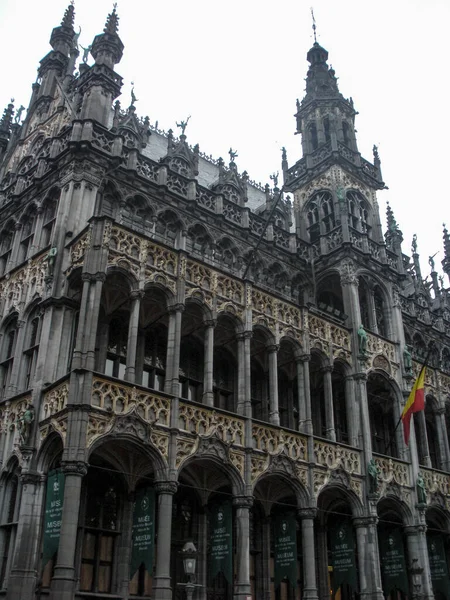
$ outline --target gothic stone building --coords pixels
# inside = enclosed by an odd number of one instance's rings
[[[309,50],[305,97],[297,105],[297,127],[303,155],[291,166],[282,152],[283,185],[260,188],[238,169],[233,151],[229,163],[207,157],[187,142],[185,122],[178,138],[137,116],[134,101],[124,110],[117,101],[123,80],[114,70],[123,53],[115,9],[79,65],[72,4],[50,37],[51,50],[42,60],[25,119],[10,103],[0,122],[0,596],[10,600],[95,598],[167,600],[193,594],[194,600],[376,600],[449,599],[450,542],[450,293],[431,265],[431,286],[422,280],[416,239],[410,257],[402,252],[402,234],[389,207],[384,235],[375,193],[384,187],[376,147],[372,163],[360,157],[355,136],[353,102],[342,97],[326,50],[317,43]],[[396,425],[414,380],[427,353],[426,410],[415,415],[409,447]],[[196,546],[195,578],[184,573],[187,541]],[[450,276],[450,236],[444,228],[444,272]]]

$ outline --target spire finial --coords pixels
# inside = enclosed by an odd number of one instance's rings
[[[314,38],[314,43],[317,43],[316,32],[317,27],[316,26],[315,18],[313,9],[312,6],[310,10],[311,12],[312,20],[313,24],[312,26]]]
[[[119,18],[116,11],[117,7],[117,1],[113,5],[113,9],[112,13],[108,14],[104,30],[104,33],[115,35],[118,33],[118,24]]]
[[[65,11],[63,18],[61,22],[61,26],[73,29],[74,21],[74,2],[72,1],[69,5]]]
[[[176,126],[181,129],[182,133],[182,135],[185,135],[185,131],[191,116],[189,115],[186,120],[187,121],[181,121],[180,123],[176,122]]]

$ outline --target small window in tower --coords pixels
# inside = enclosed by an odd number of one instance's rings
[[[345,145],[350,146],[350,130],[349,126],[347,122],[343,122],[343,140]]]
[[[311,123],[309,127],[309,133],[311,149],[314,151],[318,148],[318,139],[317,128],[315,123]]]
[[[326,117],[323,122],[324,128],[324,132],[326,144],[327,143],[331,141],[330,132],[330,122],[328,117]]]

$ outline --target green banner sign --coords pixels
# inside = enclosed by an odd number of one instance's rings
[[[355,592],[358,588],[357,583],[356,557],[355,553],[352,523],[349,519],[344,519],[337,522],[331,527],[330,532],[331,560],[333,569],[332,584],[334,595],[343,584],[349,584]]]
[[[443,537],[440,535],[427,534],[428,553],[431,579],[433,590],[436,593],[440,592],[445,599],[450,600],[450,588],[448,566]]]
[[[396,529],[387,530],[379,530],[379,538],[381,570],[383,585],[383,591],[386,596],[392,592],[398,590],[402,591],[408,595],[408,582],[406,564],[404,554],[404,547],[401,529]]]
[[[221,571],[230,585],[233,581],[232,556],[232,507],[230,502],[227,501],[219,504],[213,504],[210,509],[210,575],[211,581]]]
[[[281,582],[286,578],[292,587],[296,587],[298,575],[297,556],[297,541],[296,522],[295,515],[288,513],[284,515],[279,515],[275,517],[274,526],[274,577],[275,589],[277,589]]]
[[[134,576],[142,564],[147,572],[151,575],[153,570],[154,545],[155,525],[155,496],[153,487],[147,487],[137,491],[133,511],[132,540],[131,550],[130,573],[130,579]]]
[[[46,498],[44,523],[43,548],[42,567],[45,568],[46,564],[54,557],[58,550],[60,535],[63,506],[64,492],[64,475],[60,470],[49,471],[47,479]]]

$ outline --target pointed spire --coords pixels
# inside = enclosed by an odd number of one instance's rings
[[[5,109],[2,117],[0,121],[0,154],[6,149],[10,136],[11,129],[14,112],[14,100],[12,97],[11,101]]]
[[[61,26],[73,29],[74,23],[74,15],[75,17],[74,8],[74,4],[73,0],[72,1],[69,5],[65,11],[63,18],[61,22]]]
[[[117,3],[114,3],[112,13],[108,14],[108,16],[105,24],[104,33],[111,35],[118,35],[118,24],[119,18],[116,11]]]
[[[394,216],[393,210],[390,206],[389,202],[387,202],[387,207],[386,211],[387,219],[387,227],[388,231],[392,233],[398,231],[398,225]]]
[[[122,57],[124,46],[118,34],[118,24],[119,18],[116,11],[117,4],[115,2],[112,13],[108,14],[103,32],[95,37],[90,51],[95,60],[96,64],[104,64],[113,70],[115,65],[119,63]]]

